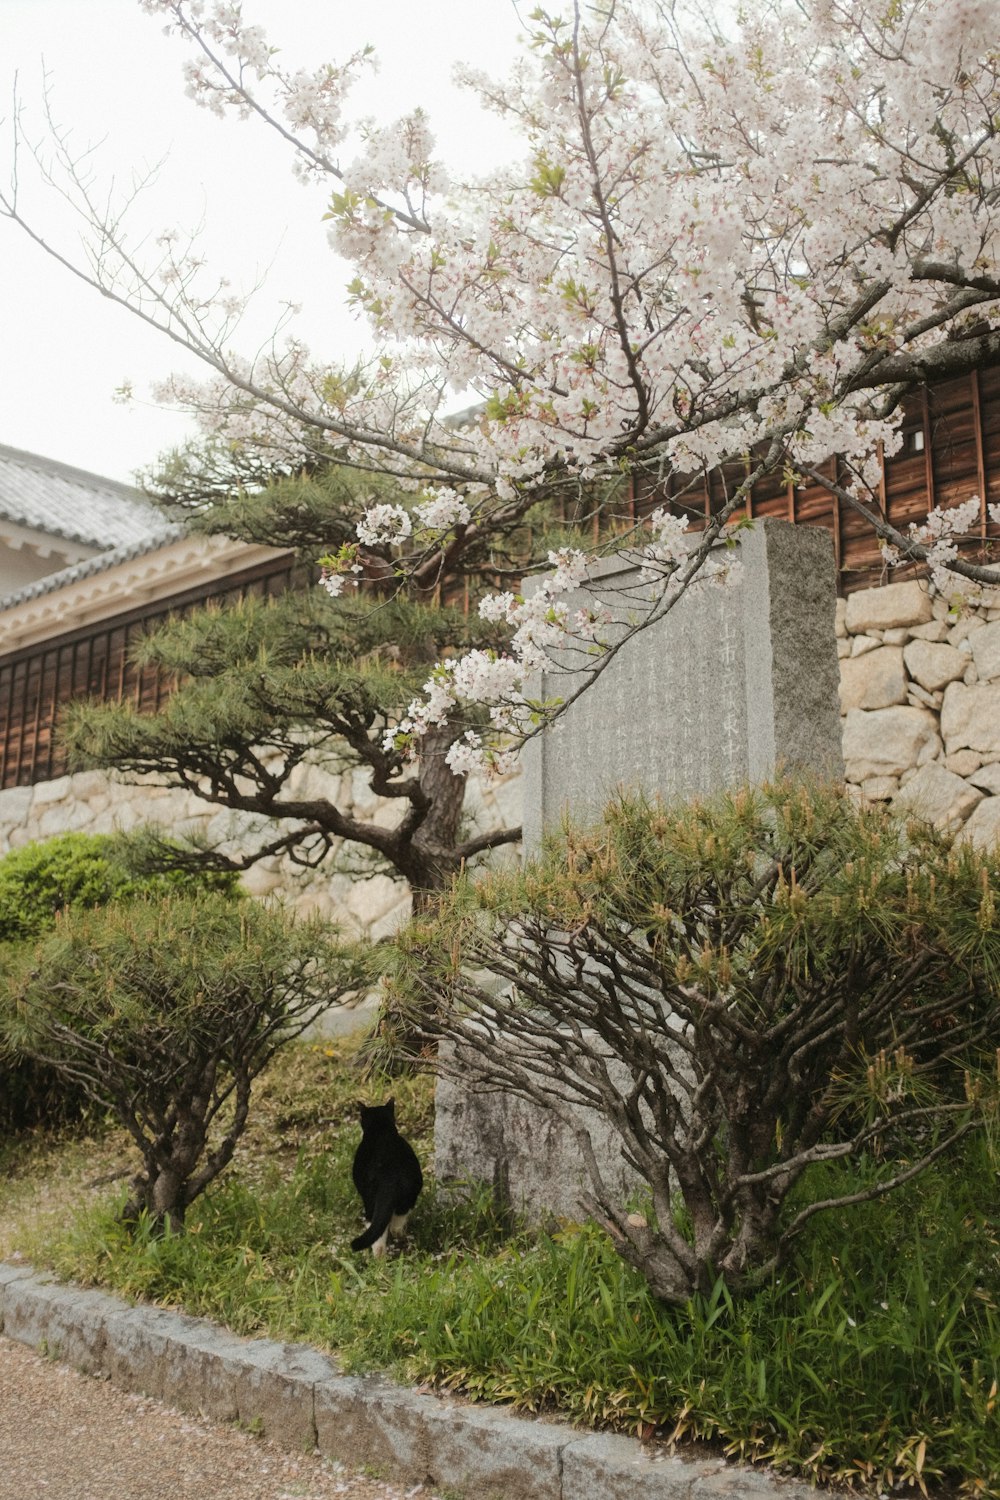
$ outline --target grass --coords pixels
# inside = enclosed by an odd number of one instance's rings
[[[117,1190],[79,1186],[114,1169],[124,1150],[118,1136],[8,1151],[0,1191],[0,1254],[16,1250],[63,1275],[219,1319],[237,1331],[304,1340],[334,1352],[350,1372],[373,1369],[533,1410],[557,1410],[577,1422],[702,1443],[800,1475],[886,1489],[900,1486],[1000,1497],[1000,1245],[995,1170],[982,1142],[887,1200],[812,1220],[793,1267],[752,1299],[735,1305],[720,1285],[679,1312],[659,1305],[595,1226],[568,1225],[552,1235],[531,1234],[504,1221],[484,1194],[458,1206],[429,1183],[413,1217],[410,1244],[384,1261],[352,1255],[347,1245],[361,1222],[349,1166],[358,1135],[353,1104],[366,1091],[343,1048],[297,1046],[276,1062],[256,1091],[253,1121],[231,1169],[191,1211],[187,1234],[158,1239],[143,1230],[130,1237],[116,1221]],[[394,1082],[398,1117],[426,1163],[431,1150],[431,1085],[420,1079]],[[829,1192],[833,1168],[812,1178],[810,1192]]]

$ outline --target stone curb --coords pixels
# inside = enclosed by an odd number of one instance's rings
[[[331,1359],[308,1347],[238,1337],[205,1320],[151,1306],[132,1306],[111,1295],[60,1283],[23,1265],[0,1263],[0,1333],[121,1388],[151,1396],[179,1409],[254,1428],[285,1448],[319,1452],[357,1469],[365,1464],[396,1480],[458,1491],[470,1500],[743,1500],[814,1500],[814,1493],[803,1485],[713,1459],[699,1461],[656,1452],[627,1437],[581,1433],[565,1424],[524,1418],[495,1407],[473,1405],[393,1385],[382,1377],[344,1377]]]

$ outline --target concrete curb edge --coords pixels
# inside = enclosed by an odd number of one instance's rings
[[[562,1423],[521,1417],[501,1408],[466,1403],[394,1385],[382,1377],[344,1377],[330,1358],[308,1347],[234,1335],[208,1321],[154,1306],[129,1304],[109,1294],[55,1281],[26,1265],[0,1262],[0,1333],[125,1390],[152,1396],[173,1407],[253,1428],[287,1449],[322,1452],[357,1469],[366,1465],[395,1480],[457,1490],[472,1500],[741,1500],[804,1500],[815,1493],[800,1484],[715,1459],[696,1460],[650,1451],[633,1438],[582,1432]]]

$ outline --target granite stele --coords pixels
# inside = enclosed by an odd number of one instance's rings
[[[629,643],[587,692],[570,707],[557,727],[530,743],[524,754],[524,829],[527,854],[537,850],[544,829],[556,827],[565,810],[577,818],[595,817],[618,786],[640,786],[670,801],[745,782],[761,782],[780,769],[799,769],[825,779],[843,780],[835,628],[836,578],[832,537],[827,531],[766,518],[739,534],[740,570],[725,587],[705,582]],[[471,1092],[445,1075],[438,1084],[435,1162],[439,1180],[486,1179],[509,1191],[514,1206],[534,1215],[579,1215],[579,1192],[586,1186],[579,1152],[567,1127],[534,1104],[498,1093]],[[648,587],[640,584],[637,571],[614,561],[601,576],[601,592],[618,620],[640,618],[650,608]],[[586,1126],[603,1166],[626,1194],[636,1185],[612,1131],[594,1116]],[[539,697],[564,696],[580,679],[552,670],[536,687]]]

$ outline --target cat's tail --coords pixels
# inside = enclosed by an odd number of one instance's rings
[[[373,1246],[386,1235],[395,1212],[393,1193],[387,1189],[376,1198],[371,1222],[364,1232],[351,1241],[351,1250],[360,1251]]]

